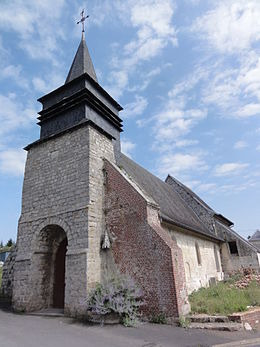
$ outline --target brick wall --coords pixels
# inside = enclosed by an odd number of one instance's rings
[[[260,327],[260,308],[258,307],[254,308],[253,308],[248,311],[240,313],[235,313],[229,316],[229,319],[232,321],[245,324],[245,323],[249,323],[252,328],[255,329],[259,329]]]
[[[143,291],[146,303],[144,310],[145,315],[156,315],[163,312],[168,316],[178,316],[184,313],[188,306],[187,301],[187,293],[185,284],[184,269],[181,250],[166,231],[161,227],[158,215],[158,207],[149,203],[145,197],[119,169],[105,161],[104,166],[106,173],[105,208],[106,222],[106,226],[112,240],[112,251],[115,262],[121,272],[130,276]]]

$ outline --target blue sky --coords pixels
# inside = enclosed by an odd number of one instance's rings
[[[260,225],[260,21],[260,1],[253,0],[91,0],[86,3],[78,1],[0,0],[0,205],[0,239],[15,238],[20,210],[25,153],[21,148],[39,138],[39,128],[36,124],[37,111],[41,110],[37,98],[63,84],[80,40],[81,28],[75,24],[80,17],[81,8],[85,8],[90,17],[87,23],[86,39],[100,84],[126,109],[120,114],[124,121],[124,132],[122,136],[122,149],[136,161],[163,179],[170,173],[190,187],[217,211],[233,221],[238,232],[245,237],[253,233]]]

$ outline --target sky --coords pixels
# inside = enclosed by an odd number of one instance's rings
[[[37,123],[37,113],[42,109],[37,99],[64,83],[81,37],[81,26],[76,24],[84,7],[89,17],[86,26],[86,40],[100,84],[125,108],[120,117],[124,120],[124,131],[122,135],[122,151],[163,180],[170,174],[191,188],[215,210],[234,222],[234,229],[246,238],[260,227],[260,5],[260,0],[91,0],[85,2],[74,0],[0,0],[0,240],[15,239],[20,214],[24,165],[27,153],[22,148],[39,138],[39,127]]]

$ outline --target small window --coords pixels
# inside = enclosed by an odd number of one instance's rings
[[[238,250],[237,246],[236,241],[230,241],[232,242],[228,242],[229,246],[230,252],[232,255],[238,255]]]
[[[220,272],[220,265],[219,260],[218,253],[216,245],[214,245],[214,254],[216,266],[217,272]]]
[[[199,246],[197,242],[195,242],[195,246],[197,258],[198,265],[201,265],[201,257],[200,250]]]

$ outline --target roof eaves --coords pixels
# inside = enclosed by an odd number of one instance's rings
[[[186,229],[189,231],[202,235],[207,238],[213,239],[219,241],[225,241],[221,238],[216,236],[205,232],[201,230],[195,229],[192,228],[188,226],[183,223],[180,223],[173,220],[169,217],[164,214],[160,213],[160,215],[162,222],[165,222],[176,226],[179,227]]]

